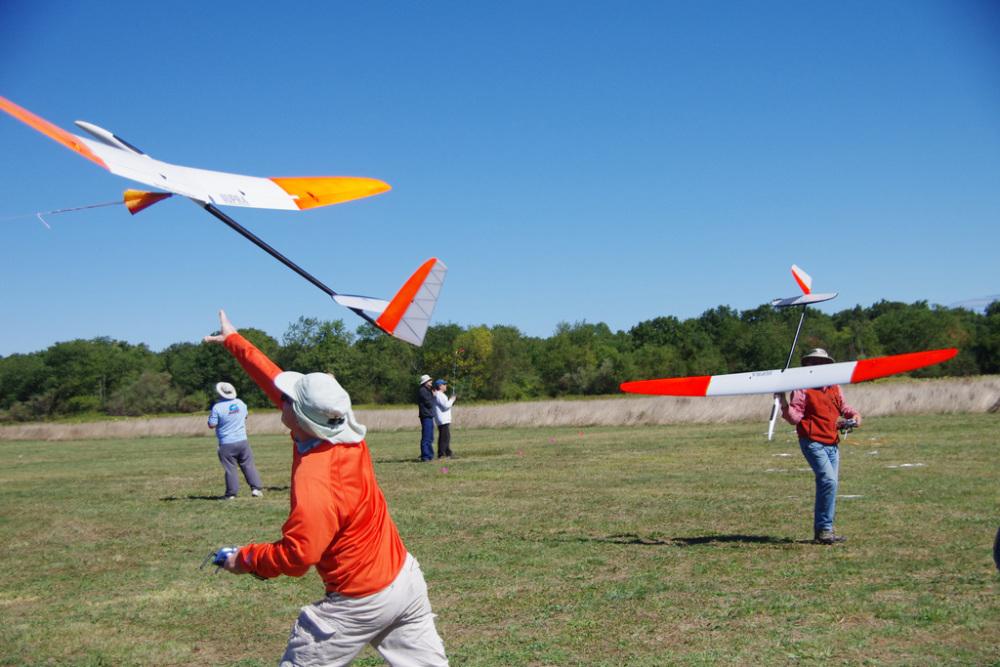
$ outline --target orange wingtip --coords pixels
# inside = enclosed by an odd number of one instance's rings
[[[305,209],[335,204],[380,194],[391,189],[387,183],[376,179],[356,177],[308,177],[304,178],[273,178],[269,179],[294,198],[299,209]]]
[[[945,349],[912,353],[862,360],[857,362],[851,378],[852,383],[885,377],[891,375],[910,371],[945,361],[957,355],[958,349]]]
[[[692,377],[645,380],[626,382],[619,385],[622,391],[630,393],[652,395],[689,396],[705,396],[712,376],[696,376]]]
[[[158,192],[151,192],[129,189],[124,192],[123,200],[126,206],[131,214],[133,215],[164,199],[172,196],[172,193]]]
[[[69,148],[107,169],[107,164],[88,147],[72,134],[0,96],[0,108],[16,118],[29,125]]]

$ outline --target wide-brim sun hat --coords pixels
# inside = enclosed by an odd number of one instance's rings
[[[227,382],[218,382],[215,386],[215,390],[220,397],[224,399],[236,399],[237,393],[233,385]]]
[[[366,427],[357,422],[351,405],[350,396],[333,376],[326,373],[318,373],[302,374],[291,370],[280,374],[274,378],[274,385],[290,399],[300,427],[316,437],[335,444],[357,443],[363,440],[366,434]]]
[[[422,386],[426,383],[432,380],[432,379],[429,375],[424,374],[420,378],[418,382],[418,385]]]
[[[833,363],[836,361],[823,349],[817,347],[802,357],[803,364],[808,359],[814,360],[814,363],[821,364],[826,364]]]

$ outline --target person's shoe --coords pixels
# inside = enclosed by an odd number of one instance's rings
[[[220,498],[220,500],[233,500],[237,497],[234,495],[225,495]]]
[[[832,544],[846,541],[845,537],[836,535],[832,530],[825,529],[815,531],[814,537],[816,541],[822,544]]]
[[[252,489],[251,493],[252,497],[262,497],[263,495],[262,490],[260,489]]]
[[[449,454],[448,457],[450,459],[457,459],[460,458],[452,454]]]

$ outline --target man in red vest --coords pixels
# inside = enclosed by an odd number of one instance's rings
[[[847,538],[834,534],[833,527],[839,472],[839,438],[837,426],[839,418],[853,419],[860,425],[861,417],[857,410],[847,405],[840,385],[793,391],[788,401],[784,393],[776,395],[780,402],[783,419],[796,427],[801,450],[815,475],[816,491],[814,510],[814,539],[823,544],[842,542]],[[814,349],[802,358],[802,366],[807,366],[834,363],[833,359],[822,349]]]
[[[235,330],[221,310],[221,333],[204,337],[206,342],[222,344],[282,411],[282,421],[292,436],[292,463],[289,516],[282,528],[282,539],[275,542],[244,545],[228,557],[222,567],[234,574],[253,573],[263,578],[304,575],[314,566],[326,586],[326,598],[301,609],[281,665],[346,665],[369,643],[393,666],[444,666],[448,664],[427,595],[427,587],[418,562],[406,550],[388,510],[386,500],[375,479],[370,453],[365,441],[366,428],[356,421],[349,396],[331,374],[284,372]]]

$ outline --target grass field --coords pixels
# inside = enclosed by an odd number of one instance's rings
[[[829,548],[811,542],[812,477],[787,425],[768,443],[761,422],[668,426],[454,430],[453,447],[460,460],[417,464],[417,430],[371,434],[369,439],[379,479],[405,543],[424,568],[440,630],[453,665],[582,665],[839,664],[862,665],[1000,664],[1000,579],[990,552],[1000,519],[997,498],[997,414],[873,417],[843,445],[837,528],[849,541]],[[280,657],[298,608],[323,596],[317,575],[262,581],[197,569],[212,548],[277,538],[288,507],[289,445],[285,437],[268,435],[251,441],[266,488],[264,498],[218,502],[223,476],[210,439],[177,437],[51,442],[0,441],[0,665],[274,665]],[[356,665],[382,665],[379,655],[367,648]]]

